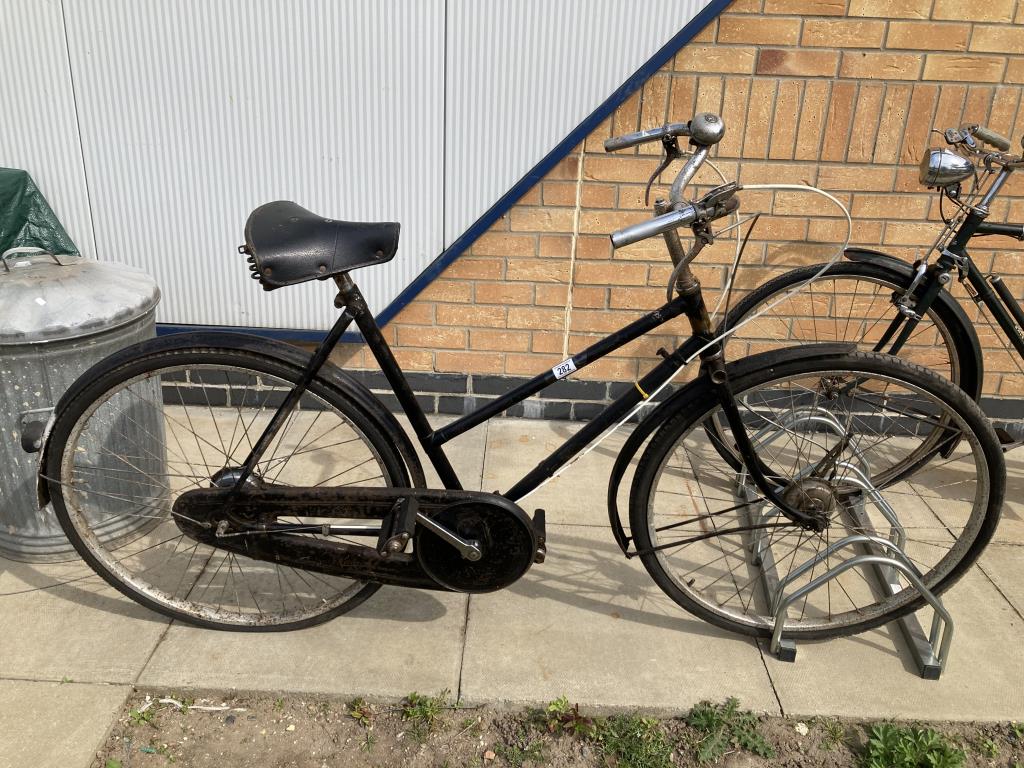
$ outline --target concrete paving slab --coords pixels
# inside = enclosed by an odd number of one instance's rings
[[[1024,448],[1018,448],[1006,454],[1007,477],[1006,494],[1001,521],[992,541],[1024,545]]]
[[[607,510],[606,495],[609,475],[616,458],[631,429],[628,425],[610,436],[596,448],[522,502],[529,514],[536,508],[546,508],[548,521],[559,524],[607,525]],[[498,419],[490,423],[487,439],[487,453],[483,474],[483,490],[506,491],[582,427],[580,423],[555,421],[539,422],[522,419]],[[628,477],[623,486],[628,489]]]
[[[168,621],[135,603],[108,586],[81,561],[58,564],[29,564],[0,559],[0,626],[5,627],[0,656],[0,678],[21,678],[58,681],[67,678],[80,682],[131,683],[136,679],[166,628]]]
[[[139,685],[167,689],[206,688],[399,697],[413,691],[435,693],[445,689],[457,691],[463,644],[467,597],[463,595],[385,587],[354,611],[315,628],[287,633],[227,633],[173,625],[140,677]]]
[[[0,750],[0,768],[85,768],[93,763],[96,752],[103,744],[116,715],[130,691],[129,686],[121,686],[0,680],[0,727],[2,746]]]
[[[684,612],[655,586],[640,563],[623,559],[607,528],[549,525],[548,561],[534,566],[522,580],[505,591],[471,598],[462,686],[464,700],[540,704],[562,695],[589,707],[634,707],[653,712],[682,712],[703,699],[721,700],[736,694],[745,706],[761,712],[780,712],[759,653],[753,641],[717,629]]]
[[[1018,652],[1024,623],[978,568],[973,569],[944,596],[944,603],[953,616],[955,628],[950,664],[937,682],[920,679],[895,624],[853,637],[799,645],[795,663],[782,662],[765,652],[766,664],[785,713],[800,716],[820,715],[871,718],[978,720],[987,721],[1024,720],[1024,661]],[[918,613],[926,629],[931,619],[930,610]]]
[[[989,545],[979,560],[980,567],[1020,615],[1024,617],[1024,546],[1000,543],[996,542]]]

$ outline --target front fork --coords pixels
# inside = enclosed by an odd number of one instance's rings
[[[755,485],[768,501],[777,507],[783,516],[809,530],[822,531],[828,524],[827,517],[811,515],[794,508],[782,499],[778,491],[785,480],[777,477],[770,478],[765,475],[762,463],[756,453],[742,420],[735,397],[730,385],[725,365],[724,348],[719,340],[707,346],[700,354],[702,374],[708,377],[727,421],[741,459]],[[710,318],[702,296],[699,281],[688,265],[704,246],[705,242],[698,238],[689,255],[685,255],[677,230],[671,230],[663,234],[677,274],[675,289],[679,294],[692,298],[685,313],[695,338],[711,340],[715,337]],[[661,201],[656,201],[656,213],[665,212],[657,210],[664,205]]]

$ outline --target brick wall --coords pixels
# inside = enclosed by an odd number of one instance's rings
[[[917,184],[917,162],[929,143],[929,130],[978,121],[1011,138],[1017,148],[1024,129],[1024,3],[1009,0],[738,0],[616,111],[384,329],[405,369],[439,374],[422,380],[458,382],[455,391],[473,395],[473,375],[493,388],[496,376],[529,377],[663,302],[670,266],[659,239],[612,252],[607,233],[650,216],[643,202],[643,184],[658,162],[659,145],[608,156],[601,145],[608,136],[689,119],[698,110],[722,113],[728,131],[711,156],[726,177],[744,183],[791,182],[817,185],[841,198],[854,215],[853,243],[877,247],[909,262],[924,252],[938,234],[938,198]],[[746,253],[736,287],[742,292],[791,267],[820,260],[846,230],[836,211],[799,193],[744,192],[741,210],[764,212]],[[653,366],[659,346],[671,346],[687,329],[683,318],[573,376],[598,382],[629,382]],[[993,334],[978,329],[986,346],[987,394],[1024,395],[1022,376]],[[982,270],[989,270],[999,247],[998,268],[1017,297],[1024,295],[1024,250],[998,237],[971,252]],[[733,241],[722,241],[703,253],[696,268],[710,303],[716,300],[733,253]],[[1014,178],[997,201],[990,221],[1024,221],[1024,178]],[[349,369],[375,368],[372,358],[362,347],[347,347],[337,356]],[[697,191],[720,182],[709,168],[699,175]],[[373,280],[372,270],[363,270],[356,280]]]

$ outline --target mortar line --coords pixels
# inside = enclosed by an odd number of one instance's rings
[[[176,620],[172,618],[165,627],[162,633],[161,633],[147,657],[141,666],[138,673],[130,684],[134,690],[138,685],[139,680],[151,661],[160,646],[164,640],[170,628]]]
[[[758,638],[753,640],[757,649],[767,676],[774,697],[780,712],[780,716],[785,717],[786,713],[781,701],[780,696],[767,664],[761,642]]]
[[[1023,620],[1024,616],[995,581],[988,573],[984,565],[979,562],[976,567],[1004,600],[1015,614]]]
[[[12,676],[0,675],[0,682],[23,682],[47,684],[54,684],[64,686],[78,685],[79,686],[101,686],[134,688],[133,683],[127,682],[93,681],[69,679],[65,680],[53,678],[41,677]]]

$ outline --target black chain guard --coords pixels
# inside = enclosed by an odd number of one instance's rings
[[[515,582],[543,552],[544,523],[542,515],[535,525],[515,503],[495,494],[468,491],[362,487],[300,488],[270,486],[245,490],[233,498],[231,488],[200,488],[184,492],[173,505],[174,521],[185,534],[202,543],[257,559],[321,573],[402,586],[472,592],[491,592]],[[483,555],[479,561],[467,561],[455,547],[416,524],[413,552],[385,555],[373,547],[323,540],[287,532],[272,532],[258,527],[273,525],[279,516],[302,516],[320,518],[378,519],[390,532],[397,503],[411,498],[416,500],[418,510],[464,538],[479,540]],[[236,535],[250,525],[251,535],[217,536],[217,525],[230,516],[242,523],[232,525],[227,533]]]
[[[510,585],[523,576],[535,560],[538,544],[533,524],[521,509],[504,499],[498,503],[476,499],[453,503],[429,515],[436,522],[464,539],[478,541],[483,555],[477,562],[465,559],[455,547],[421,525],[417,526],[414,542],[414,551],[420,565],[429,576],[448,589],[459,592],[480,593],[495,591]]]

